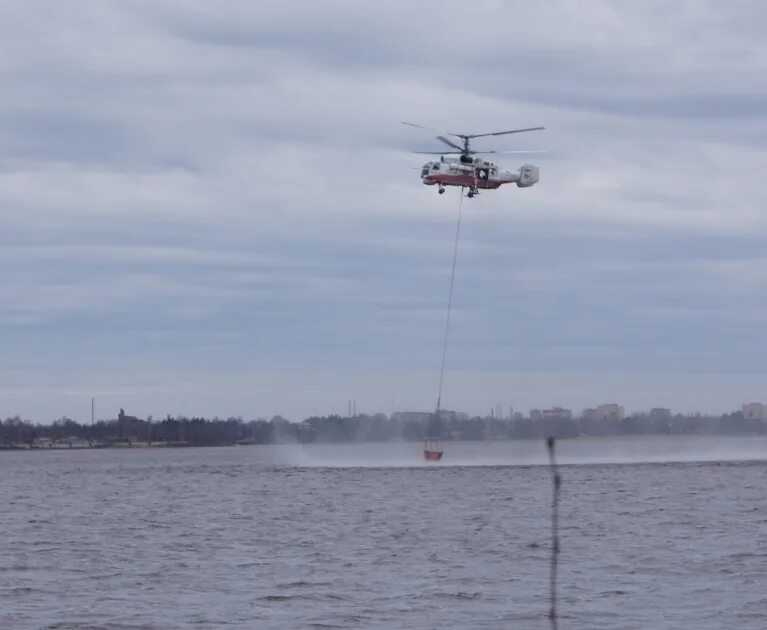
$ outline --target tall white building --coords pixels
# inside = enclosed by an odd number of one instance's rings
[[[612,403],[599,405],[596,409],[598,415],[604,419],[617,420],[622,420],[625,416],[625,410],[624,406],[614,403]]]
[[[742,414],[745,419],[757,419],[767,423],[767,405],[761,403],[753,402],[742,405]]]
[[[583,416],[591,420],[623,420],[625,416],[625,408],[621,405],[613,403],[599,405],[595,408],[591,408],[584,410]]]

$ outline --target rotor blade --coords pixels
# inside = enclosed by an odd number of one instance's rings
[[[413,151],[412,153],[416,154],[431,155],[440,155],[457,154],[461,154],[463,151],[440,151],[436,152],[432,151]]]
[[[538,154],[547,153],[547,150],[503,150],[496,153],[503,154]]]
[[[474,155],[479,155],[494,154],[499,155],[522,154],[543,154],[548,152],[545,150],[513,150],[491,151],[473,151],[473,150],[468,153]]]
[[[496,132],[487,133],[479,134],[473,134],[466,137],[470,138],[474,138],[492,136],[496,136],[510,134],[525,132],[540,130],[546,129],[543,127],[534,127],[530,128],[527,128]]]
[[[459,145],[440,135],[441,136],[437,136],[437,139],[441,141],[451,147],[459,151],[463,151],[463,148]]]
[[[401,124],[421,129],[438,133],[442,133],[438,130],[434,129],[420,125],[409,122],[403,121],[401,121]]]

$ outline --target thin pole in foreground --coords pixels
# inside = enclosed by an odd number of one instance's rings
[[[549,465],[552,476],[553,486],[552,513],[552,552],[550,566],[550,607],[548,615],[553,630],[557,630],[558,625],[557,606],[557,579],[558,559],[560,548],[558,531],[560,490],[562,481],[555,456],[555,438],[550,436],[546,441],[549,457]]]

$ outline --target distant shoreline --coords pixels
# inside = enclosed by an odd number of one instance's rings
[[[671,414],[667,409],[653,409],[650,414],[623,415],[623,408],[618,405],[604,405],[581,416],[572,417],[567,409],[544,410],[523,418],[514,413],[505,419],[495,415],[482,417],[442,410],[438,413],[414,412],[398,412],[387,416],[381,413],[371,415],[363,414],[314,416],[296,423],[277,415],[270,419],[244,420],[240,417],[216,418],[169,416],[162,419],[140,418],[126,414],[121,408],[117,418],[83,423],[64,417],[48,425],[33,424],[16,416],[0,422],[0,449],[54,450],[112,448],[187,448],[197,446],[226,446],[258,444],[310,443],[349,444],[364,442],[419,442],[428,437],[436,437],[446,442],[461,441],[536,440],[551,436],[557,439],[576,439],[582,437],[708,435],[767,435],[767,418],[763,405],[753,403],[743,410],[719,416]],[[748,411],[757,405],[759,413]]]
[[[176,442],[171,443],[161,442],[126,442],[104,443],[70,442],[47,443],[43,445],[27,444],[0,444],[0,451],[14,452],[50,452],[104,450],[168,450],[198,448],[224,448],[258,446],[271,446],[275,447],[294,446],[308,447],[317,446],[348,446],[386,444],[417,444],[422,441],[418,439],[407,440],[398,438],[397,440],[325,441],[304,442],[294,441],[268,442],[260,443],[245,441],[230,443],[204,444],[188,442],[184,443]],[[652,439],[659,442],[667,442],[700,439],[722,439],[752,437],[760,437],[767,438],[765,434],[746,432],[723,434],[715,433],[673,434],[639,434],[587,435],[560,437],[558,441],[575,442],[583,440],[594,441],[627,441]],[[527,438],[503,438],[474,440],[458,439],[444,439],[443,444],[458,443],[498,443],[503,442],[516,443],[541,441],[543,437],[531,437]]]

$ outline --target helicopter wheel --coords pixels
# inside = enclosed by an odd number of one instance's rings
[[[469,198],[473,198],[475,194],[474,191],[470,191],[467,193],[467,197]]]
[[[438,190],[439,195],[444,194],[445,190],[445,188],[444,187],[440,187]]]

